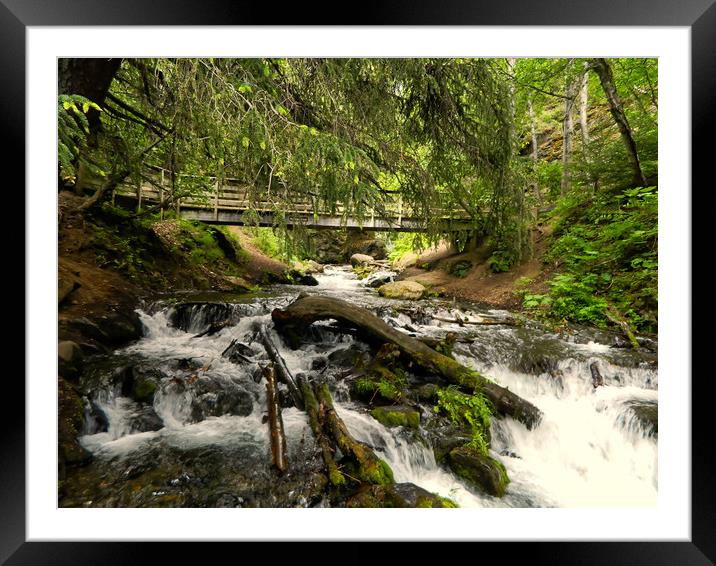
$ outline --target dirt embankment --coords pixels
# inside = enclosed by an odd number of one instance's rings
[[[518,282],[522,283],[526,277],[531,282],[521,287],[533,293],[544,293],[548,290],[546,281],[551,277],[551,270],[543,262],[550,230],[548,227],[538,227],[532,231],[532,256],[507,272],[493,273],[486,262],[490,256],[490,249],[485,245],[461,254],[455,254],[445,245],[424,252],[418,256],[414,255],[404,258],[402,263],[410,265],[400,275],[397,279],[416,281],[446,296],[487,305],[496,308],[515,310],[520,309],[522,301],[519,295],[515,293]],[[463,271],[454,272],[454,267],[462,262],[469,262],[469,267]]]
[[[240,245],[231,250],[232,244],[220,233],[215,233],[219,250],[215,256],[192,257],[194,242],[189,241],[176,222],[169,220],[155,224],[136,234],[132,234],[133,227],[119,219],[111,219],[116,224],[111,226],[91,220],[84,214],[76,212],[78,197],[68,192],[62,192],[59,197],[58,240],[58,257],[59,319],[61,328],[64,321],[85,317],[93,321],[118,310],[134,310],[139,298],[152,293],[198,289],[228,291],[251,287],[265,282],[268,275],[279,278],[288,266],[266,256],[251,243],[251,239],[238,228],[229,229]]]

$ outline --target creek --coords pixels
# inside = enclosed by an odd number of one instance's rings
[[[615,507],[656,506],[657,497],[657,409],[658,381],[656,341],[648,341],[638,350],[627,349],[619,335],[591,328],[574,328],[558,334],[531,320],[515,326],[512,313],[436,298],[413,301],[385,299],[359,281],[348,266],[330,266],[317,276],[318,287],[275,285],[255,297],[178,295],[148,301],[140,311],[145,337],[111,355],[91,358],[80,381],[85,403],[85,426],[79,443],[94,456],[90,464],[67,473],[59,506],[329,507],[322,461],[305,414],[292,406],[282,409],[290,471],[280,478],[271,467],[270,437],[266,419],[266,392],[260,369],[269,359],[257,335],[262,324],[272,328],[270,311],[287,306],[301,292],[337,297],[371,310],[391,325],[416,337],[442,339],[449,331],[457,337],[453,351],[455,358],[535,404],[545,415],[533,431],[509,417],[492,419],[490,453],[505,465],[510,481],[505,496],[497,499],[470,487],[436,460],[434,447],[443,441],[432,402],[423,402],[420,429],[387,428],[370,416],[367,404],[352,396],[350,384],[357,374],[356,358],[370,359],[371,349],[352,334],[336,332],[329,322],[314,323],[300,349],[292,350],[271,330],[290,371],[328,382],[338,413],[354,437],[370,445],[392,468],[396,482],[409,482],[468,507]],[[229,321],[218,331],[201,335],[213,323]],[[597,367],[604,385],[593,386],[593,367]],[[281,386],[285,406],[288,396]]]

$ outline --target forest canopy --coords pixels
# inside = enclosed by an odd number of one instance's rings
[[[271,202],[275,227],[280,230],[289,225],[292,202],[309,201],[313,210],[360,218],[381,214],[398,200],[403,214],[420,221],[431,244],[445,237],[445,218],[458,218],[470,224],[470,232],[454,238],[463,244],[471,238],[489,238],[493,251],[491,262],[496,271],[506,270],[532,253],[529,231],[540,211],[585,198],[607,203],[633,189],[651,187],[645,194],[656,196],[658,84],[657,59],[552,58],[492,59],[448,58],[384,59],[319,59],[289,58],[259,59],[184,58],[180,59],[60,59],[59,64],[58,132],[60,185],[90,192],[85,208],[101,203],[120,184],[157,184],[156,172],[163,169],[165,196],[159,207],[168,209],[185,196],[210,198],[216,184],[230,178],[247,187],[252,202]],[[654,220],[649,251],[655,261],[655,199],[646,222]],[[284,234],[298,240],[305,235],[298,225]],[[624,230],[645,232],[629,218]],[[244,215],[247,225],[258,220],[250,209]],[[631,251],[623,260],[634,261]]]

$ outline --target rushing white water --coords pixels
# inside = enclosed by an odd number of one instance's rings
[[[337,411],[355,437],[373,447],[392,467],[397,482],[411,482],[455,501],[462,506],[540,506],[545,507],[654,506],[657,498],[657,440],[633,411],[633,403],[657,404],[657,372],[651,365],[638,362],[624,365],[613,347],[593,340],[569,341],[541,331],[532,335],[513,327],[459,325],[457,320],[477,322],[509,316],[507,312],[460,308],[447,302],[426,303],[430,311],[417,317],[393,309],[407,303],[380,298],[345,267],[329,267],[317,277],[320,286],[301,290],[339,297],[373,309],[401,331],[443,337],[448,330],[465,336],[455,351],[457,360],[478,370],[536,405],[545,415],[534,431],[509,418],[493,419],[491,455],[504,463],[511,481],[504,498],[496,498],[473,491],[446,468],[437,464],[428,442],[399,428],[389,430],[372,418],[364,407],[351,401],[346,387],[340,379],[333,379]],[[173,378],[162,379],[153,401],[152,414],[123,395],[117,385],[98,392],[91,401],[106,421],[105,431],[85,434],[80,443],[99,457],[121,458],[159,442],[183,451],[205,446],[250,446],[264,454],[269,450],[268,428],[262,420],[265,413],[265,388],[256,381],[257,372],[268,359],[256,336],[257,327],[270,321],[269,311],[290,301],[299,291],[283,286],[275,298],[232,306],[227,312],[231,323],[212,335],[196,336],[209,324],[209,311],[189,310],[185,331],[172,326],[172,316],[177,317],[176,306],[141,313],[146,337],[119,353],[147,360]],[[311,373],[330,353],[358,346],[349,335],[332,334],[319,344],[308,344],[298,350],[288,349],[277,339],[283,357],[292,373]],[[289,446],[296,446],[310,433],[305,414],[293,408],[282,411]],[[549,371],[524,373],[516,362],[538,339],[543,341],[542,357],[535,355]],[[236,340],[244,345],[242,352],[248,363],[235,364],[221,355]],[[594,388],[590,366],[597,363],[605,385]]]

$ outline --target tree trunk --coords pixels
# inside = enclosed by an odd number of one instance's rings
[[[451,383],[457,384],[470,393],[479,389],[492,403],[496,411],[513,417],[526,425],[530,429],[537,425],[541,419],[542,413],[538,408],[508,390],[486,379],[474,370],[467,368],[451,358],[440,354],[422,342],[395,329],[367,310],[338,299],[313,296],[298,297],[299,298],[283,310],[275,309],[272,313],[272,318],[277,329],[289,338],[292,345],[297,346],[302,332],[312,323],[319,320],[334,319],[343,324],[358,328],[366,339],[380,345],[387,343],[394,344],[408,360],[429,373],[438,374]]]
[[[266,379],[268,418],[270,433],[272,456],[272,463],[281,474],[285,473],[288,468],[288,463],[286,457],[286,442],[280,408],[274,368],[274,364],[269,364],[261,370]]]
[[[536,169],[538,161],[538,146],[535,117],[532,104],[531,96],[528,94],[527,102],[530,121],[531,137],[532,142],[531,155],[535,169],[534,192],[540,207],[544,205],[538,179],[536,176]]]
[[[265,326],[261,326],[259,334],[263,345],[272,361],[275,365],[275,368],[280,380],[288,387],[291,398],[295,406],[302,410],[304,409],[303,400],[294,378],[271,338],[267,329]]]
[[[589,141],[589,135],[587,111],[588,109],[588,71],[586,68],[581,77],[581,80],[579,96],[579,119],[583,148],[586,156],[588,151]]]
[[[642,171],[635,141],[621,101],[614,82],[611,66],[606,58],[596,58],[591,60],[591,68],[595,71],[598,76],[609,105],[610,111],[620,132],[622,140],[626,149],[629,160],[633,173],[632,182],[634,186],[646,186],[647,182]]]
[[[118,58],[59,58],[58,63],[58,93],[81,95],[101,106],[102,106],[111,84],[122,60]],[[91,107],[86,113],[89,129],[87,143],[89,147],[97,147],[97,134],[100,128],[100,112]],[[81,196],[85,185],[86,169],[82,161],[78,160],[75,164],[77,175],[75,182],[75,191]]]
[[[101,107],[116,73],[120,66],[122,59],[116,58],[59,58],[58,63],[58,94],[75,94],[84,96]],[[90,130],[94,131],[99,124],[99,112],[91,108],[87,114]]]
[[[572,136],[573,124],[572,113],[575,95],[575,80],[568,76],[565,97],[565,106],[563,122],[563,148],[562,163],[563,167],[560,193],[563,198],[571,190],[571,173],[570,168],[572,149]],[[573,64],[571,59],[567,68],[569,73]]]
[[[599,182],[597,174],[591,168],[591,161],[590,142],[588,118],[587,114],[588,110],[589,65],[585,64],[584,71],[581,78],[581,82],[579,94],[579,120],[582,143],[582,148],[584,160],[588,173],[592,183],[593,193],[597,192]]]

